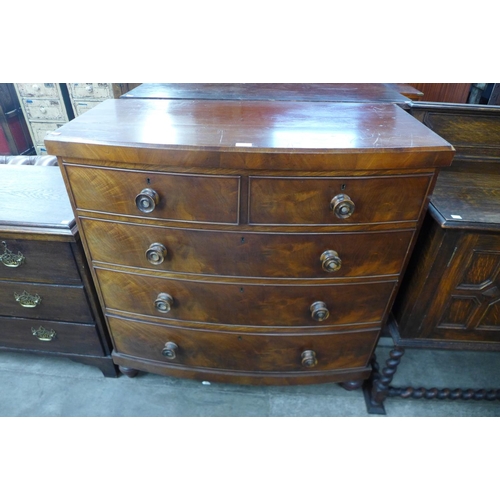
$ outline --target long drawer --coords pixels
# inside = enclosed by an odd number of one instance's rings
[[[394,275],[400,272],[413,232],[412,230],[388,232],[322,234],[231,232],[165,228],[81,218],[82,223],[90,249],[92,261],[171,272],[229,276],[263,277],[318,278]]]
[[[236,284],[170,279],[119,272],[96,268],[97,276],[104,298],[106,308],[169,319],[217,324],[261,326],[305,326],[380,323],[396,281],[385,281],[362,284],[312,285],[268,285]]]
[[[0,242],[0,280],[54,283],[80,283],[81,280],[74,262],[74,258],[69,244],[61,242],[24,240],[20,239],[5,239]]]
[[[7,347],[65,353],[103,356],[103,351],[95,326],[75,323],[13,318],[0,318],[0,346]]]
[[[367,365],[378,334],[378,330],[369,330],[354,332],[317,335],[285,335],[209,332],[167,327],[144,322],[126,320],[110,316],[108,320],[114,333],[115,348],[118,353],[139,357],[144,359],[188,366],[233,370],[270,371],[274,372],[331,370],[347,368],[359,368]]]
[[[83,286],[72,286],[50,285],[38,283],[6,282],[2,282],[0,289],[0,315],[53,320],[87,323],[93,322]]]
[[[415,176],[341,177],[322,178],[300,177],[265,177],[251,176],[249,180],[249,223],[254,224],[309,225],[329,225],[407,221],[417,221],[420,213],[422,201],[428,189],[432,176],[428,175]]]
[[[78,209],[172,221],[177,221],[237,224],[239,219],[239,194],[240,176],[177,174],[130,170],[124,171],[116,169],[102,169],[90,167],[66,166],[74,198]]]

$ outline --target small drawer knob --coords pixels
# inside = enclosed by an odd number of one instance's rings
[[[93,86],[89,86],[91,85],[87,86],[86,85],[85,89],[87,92],[92,93],[93,91]]]
[[[171,309],[173,304],[173,300],[172,296],[166,293],[159,293],[154,303],[156,310],[162,313],[168,313]]]
[[[322,266],[323,270],[327,272],[333,272],[338,271],[341,267],[342,262],[337,252],[332,250],[327,250],[321,254],[320,259]]]
[[[177,355],[178,345],[173,342],[167,342],[164,347],[162,351],[162,355],[171,360],[175,359]]]
[[[310,307],[311,315],[312,319],[319,322],[326,320],[329,316],[329,312],[325,303],[320,301],[318,301],[313,303]]]
[[[355,208],[355,204],[348,195],[344,194],[339,194],[332,199],[330,203],[330,207],[337,217],[343,219],[350,217],[354,212]]]
[[[145,188],[136,196],[135,201],[137,207],[141,212],[145,213],[149,213],[153,211],[159,202],[159,197],[156,191],[149,188]]]
[[[149,263],[155,265],[159,265],[163,263],[167,255],[167,249],[163,244],[159,243],[152,243],[149,247],[146,252],[146,257]]]
[[[302,352],[301,357],[301,362],[303,366],[308,367],[312,367],[316,365],[317,365],[318,361],[317,360],[315,351],[311,350],[306,350]]]
[[[42,107],[39,108],[40,113],[44,114],[48,113],[47,112],[46,108]]]
[[[40,90],[40,86],[37,84],[33,84],[32,86],[33,90],[37,91]]]

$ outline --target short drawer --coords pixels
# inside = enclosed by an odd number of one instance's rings
[[[73,104],[76,116],[80,116],[81,115],[87,111],[100,104],[100,101],[74,101]]]
[[[81,222],[89,245],[92,259],[96,261],[140,268],[146,268],[172,272],[214,275],[257,277],[321,278],[342,277],[354,277],[399,274],[413,234],[412,230],[389,232],[318,234],[283,233],[231,232],[165,228],[81,218]]]
[[[50,98],[59,98],[60,96],[59,90],[57,84],[53,83],[17,83],[16,86],[20,96],[23,97]]]
[[[62,242],[38,241],[15,239],[0,239],[0,280],[31,282],[58,283],[72,284],[81,282],[70,245]]]
[[[294,178],[250,177],[249,186],[249,220],[250,224],[311,225],[330,225],[368,223],[379,223],[397,221],[417,221],[420,213],[422,204],[429,186],[431,176],[390,176],[339,178]]]
[[[66,166],[74,198],[78,209],[132,216],[175,221],[237,224],[239,217],[239,176],[173,174],[132,170],[128,171],[108,168]]]
[[[112,86],[108,83],[69,83],[68,85],[71,94],[74,99],[97,99],[99,100],[113,98]]]
[[[232,370],[281,372],[296,371],[300,372],[358,368],[365,367],[368,363],[378,335],[378,330],[369,330],[354,332],[317,335],[284,335],[210,332],[167,327],[144,322],[132,321],[108,316],[117,352],[146,359],[188,366]]]
[[[374,323],[380,323],[395,284],[393,281],[373,282],[366,284],[308,285],[259,285],[200,282],[162,278],[106,270],[96,268],[98,280],[103,294],[105,306],[110,309],[158,317],[157,318],[217,324],[260,326],[308,326]],[[312,307],[315,303],[324,303],[329,314],[328,318],[321,321],[315,320],[324,308]],[[167,295],[172,298],[170,305]]]
[[[47,133],[51,132],[56,130],[64,124],[60,123],[50,123],[34,122],[30,124],[33,133],[33,137],[34,141],[37,145],[44,146],[44,139]]]
[[[50,321],[0,317],[0,346],[13,348],[65,353],[93,355],[100,356],[104,354],[95,326],[91,325]]]
[[[24,101],[27,118],[31,120],[43,120],[62,121],[67,119],[66,114],[63,108],[63,103],[61,100],[53,99],[25,99]]]
[[[0,286],[0,315],[51,320],[87,323],[93,322],[93,317],[90,311],[83,286],[65,286],[36,283],[8,282],[3,281]]]

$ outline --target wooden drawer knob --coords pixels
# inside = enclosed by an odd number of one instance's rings
[[[162,355],[171,360],[175,359],[177,355],[178,345],[173,342],[167,342],[164,347],[162,351]]]
[[[301,362],[303,366],[308,367],[312,367],[316,365],[317,365],[318,361],[317,360],[315,351],[311,350],[306,350],[302,352],[301,357]]]
[[[330,203],[330,207],[337,217],[343,219],[350,217],[354,212],[355,208],[355,204],[348,195],[344,194],[339,194],[332,199]]]
[[[163,263],[167,255],[167,250],[165,246],[160,243],[152,243],[149,247],[146,252],[146,257],[150,264],[159,265]]]
[[[338,271],[341,267],[342,262],[337,252],[332,250],[327,250],[320,255],[320,260],[322,264],[322,268],[327,272],[333,272]]]
[[[173,304],[173,297],[166,293],[159,293],[156,300],[155,301],[155,306],[156,310],[162,313],[167,313],[170,311]]]
[[[326,320],[329,316],[329,312],[325,303],[320,301],[318,301],[313,303],[310,307],[311,315],[312,319],[319,322]]]
[[[157,192],[149,188],[145,188],[136,196],[135,201],[137,207],[141,212],[145,213],[149,213],[153,211],[159,202],[159,196]]]

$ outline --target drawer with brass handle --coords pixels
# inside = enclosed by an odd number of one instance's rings
[[[97,262],[108,263],[130,267],[154,269],[159,271],[226,276],[312,278],[356,277],[394,275],[399,274],[413,234],[412,230],[386,232],[347,232],[330,234],[276,233],[209,231],[139,225],[82,218],[81,221],[86,234],[92,260]],[[391,245],[386,244],[390,237]]]
[[[72,165],[66,167],[77,209],[97,211],[106,213],[173,221],[238,224],[239,215],[239,193],[240,177],[225,175],[198,175],[151,172],[134,170],[130,171],[111,169],[104,170],[96,167],[85,167]]]
[[[119,272],[96,268],[97,276],[107,309],[149,315],[160,319],[232,325],[277,326],[305,326],[380,323],[395,285],[396,281],[384,281],[359,284],[315,285],[292,284],[288,285],[265,285],[242,283],[234,284],[170,279]],[[311,307],[318,302],[320,307]]]
[[[249,198],[249,220],[250,224],[270,225],[328,225],[395,222],[400,221],[417,221],[421,211],[421,201],[426,195],[432,176],[428,175],[394,176],[390,179],[384,176],[372,177],[333,178],[250,177]]]
[[[133,321],[110,316],[108,320],[115,333],[114,338],[117,353],[156,361],[195,367],[217,368],[225,370],[288,371],[316,371],[364,367],[368,364],[371,352],[377,337],[377,329],[352,332],[320,335],[280,334],[258,334],[197,331],[179,328],[166,327],[140,321]]]
[[[64,321],[88,323],[92,322],[93,318],[89,310],[83,286],[68,286],[12,282],[3,281],[0,287],[0,315],[6,316],[31,318],[48,319],[59,321]]]
[[[64,353],[95,356],[102,356],[102,349],[96,331],[95,325],[89,324],[50,321],[34,319],[0,317],[0,347],[8,347],[18,349],[49,351],[55,353]]]
[[[81,279],[76,268],[71,248],[68,243],[51,241],[37,241],[18,239],[1,239],[0,244],[0,280],[19,281],[29,282],[34,281],[45,283],[80,283]]]

